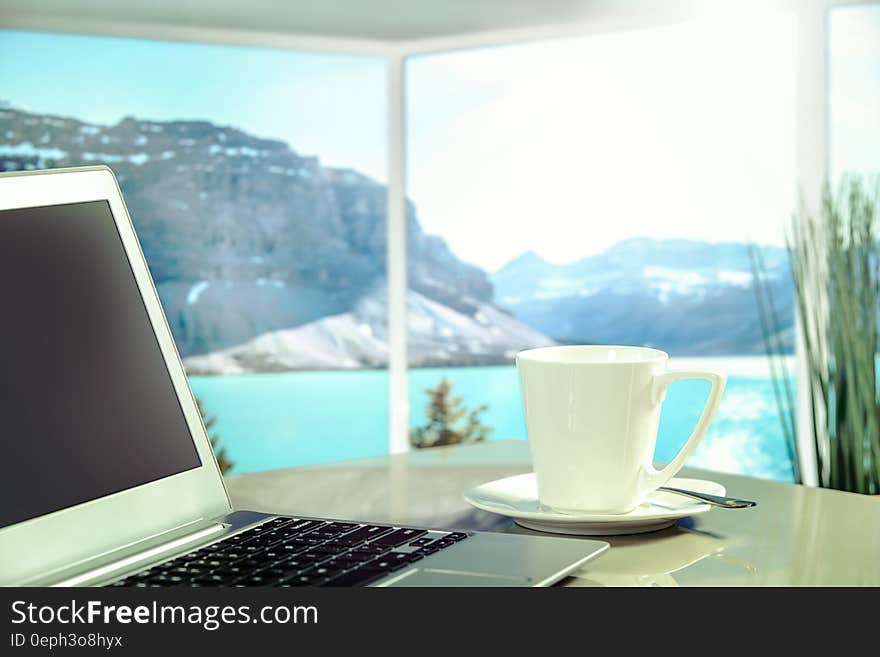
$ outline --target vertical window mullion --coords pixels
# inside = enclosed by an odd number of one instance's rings
[[[387,247],[389,388],[389,453],[407,452],[409,445],[408,426],[409,418],[408,403],[406,297],[407,293],[406,208],[406,184],[405,180],[406,160],[405,125],[406,113],[405,72],[406,58],[399,55],[393,55],[388,58],[388,149]]]
[[[796,141],[798,200],[806,217],[817,217],[821,206],[822,189],[828,174],[829,153],[828,70],[828,9],[825,2],[812,2],[798,8],[797,98]],[[818,485],[818,467],[812,445],[812,420],[809,388],[812,384],[808,372],[802,332],[799,328],[796,332],[796,350],[797,426],[796,437],[802,483],[813,486]],[[821,303],[817,295],[822,294],[822,290],[811,290],[814,303]],[[800,326],[799,318],[795,325]]]

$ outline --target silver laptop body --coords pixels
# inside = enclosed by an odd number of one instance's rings
[[[77,213],[78,221],[88,221],[84,213],[110,210],[112,235],[106,230],[98,235],[119,250],[119,261],[128,264],[134,298],[139,296],[142,328],[155,338],[153,355],[131,369],[131,376],[147,385],[151,370],[161,384],[150,384],[146,409],[119,408],[119,402],[105,404],[93,431],[82,443],[94,448],[92,437],[113,423],[141,417],[139,427],[166,413],[180,428],[134,446],[112,443],[96,459],[79,452],[76,434],[43,445],[30,427],[39,426],[43,389],[21,390],[25,385],[0,367],[0,391],[19,396],[23,430],[6,421],[0,440],[7,458],[5,467],[17,472],[17,483],[0,485],[0,542],[0,585],[58,586],[91,586],[111,584],[153,566],[225,540],[276,519],[277,515],[233,509],[157,294],[114,175],[108,167],[79,168],[0,174],[0,240],[25,239],[3,228],[21,225],[22,212],[43,209]],[[374,581],[369,586],[547,586],[559,580],[608,548],[605,542],[567,538],[478,532]],[[102,307],[101,288],[110,276],[95,279],[94,294],[85,299],[64,298],[69,317],[78,318],[99,309],[108,315],[97,321],[119,321],[116,308]],[[45,263],[23,263],[67,279],[90,272],[62,272],[81,231],[68,235],[65,249],[44,254]],[[71,394],[108,383],[88,380],[87,367],[75,367],[76,360],[64,373]],[[0,277],[0,302],[4,284],[10,294],[21,294],[33,276],[22,270],[20,277]],[[179,412],[160,408],[162,389],[175,401]],[[43,330],[84,330],[72,322]],[[160,462],[169,452],[178,453],[176,465]],[[445,536],[449,530],[427,533],[426,538]],[[108,400],[114,398],[115,388],[107,388]]]

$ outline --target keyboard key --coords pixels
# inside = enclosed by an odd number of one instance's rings
[[[254,537],[250,537],[247,539],[240,539],[237,541],[230,540],[221,542],[202,549],[195,553],[190,554],[185,556],[191,559],[201,559],[214,558],[229,551],[237,550],[241,550],[243,545]]]
[[[275,531],[262,535],[255,539],[244,544],[241,549],[256,548],[263,547],[263,548],[270,547],[285,540],[287,537]]]
[[[342,574],[326,582],[326,586],[341,587],[349,587],[365,585],[384,577],[387,573],[386,571],[359,569],[355,569]]]
[[[289,544],[288,543],[277,545],[274,549],[288,555],[294,555],[303,552],[307,551],[311,546],[306,544],[294,543]]]
[[[188,558],[182,564],[188,567],[204,567],[205,559],[194,557],[188,555]]]
[[[421,537],[408,544],[415,547],[425,546],[433,542],[433,539],[426,537]]]
[[[289,534],[294,533],[304,533],[317,528],[330,524],[325,522],[316,520],[299,520],[283,526],[284,531]]]
[[[260,575],[268,579],[274,579],[278,580],[285,579],[289,576],[302,573],[305,570],[301,568],[295,568],[287,566],[272,566],[259,571]]]
[[[322,578],[327,579],[342,574],[344,569],[338,568],[332,568],[327,565],[321,565],[303,572],[302,574],[307,575],[313,578]]]
[[[294,575],[282,581],[281,583],[293,586],[317,586],[326,582],[326,578],[317,577],[313,577],[307,574],[297,574],[299,575]]]
[[[297,535],[291,537],[285,538],[280,544],[286,545],[291,544],[297,545],[310,546],[322,543],[327,540],[325,538],[316,536],[311,538],[309,535]]]
[[[364,567],[370,569],[389,571],[397,570],[406,566],[411,562],[410,554],[406,553],[391,552],[368,563]]]
[[[323,566],[334,570],[341,571],[352,569],[358,567],[365,562],[357,560],[333,559],[323,563]]]
[[[427,530],[404,528],[396,530],[370,542],[373,546],[379,545],[391,547],[397,547],[427,533]]]
[[[468,538],[468,534],[461,532],[451,532],[443,538],[446,540],[451,540],[457,542]]]
[[[228,583],[233,581],[254,571],[248,567],[247,569],[234,566],[226,566],[228,567],[221,568],[206,574],[207,577],[215,577],[220,578],[220,581]],[[201,577],[195,579],[201,579]]]
[[[170,570],[170,574],[193,577],[206,573],[209,570],[207,569],[195,567],[185,567],[181,566]]]
[[[368,544],[362,544],[364,545],[359,545],[353,548],[353,552],[360,554],[373,555],[380,555],[390,550],[391,548],[387,546]]]
[[[281,550],[279,545],[279,548],[273,547],[267,549],[259,554],[258,558],[263,561],[268,562],[276,561],[286,557],[289,554],[285,551]]]
[[[310,537],[318,536],[326,538],[331,538],[336,536],[342,532],[332,530],[325,526],[311,531],[306,534]]]
[[[366,541],[374,539],[392,531],[392,527],[377,525],[367,525],[338,537],[333,541],[338,544],[354,546]]]
[[[375,555],[360,555],[349,553],[342,553],[344,554],[331,555],[329,559],[335,562],[356,565],[360,564],[375,557]]]
[[[226,547],[237,545],[254,539],[255,536],[245,532],[244,533],[240,533],[227,538],[217,545],[213,546],[222,550]]]

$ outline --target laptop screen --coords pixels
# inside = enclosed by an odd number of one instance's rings
[[[107,201],[94,202],[0,211],[0,457],[4,466],[0,482],[0,528],[201,466],[200,461]]]

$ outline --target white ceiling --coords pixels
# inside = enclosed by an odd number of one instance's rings
[[[54,22],[66,18],[82,21],[135,22],[193,27],[294,33],[303,35],[384,41],[391,40],[416,40],[502,29],[515,29],[582,20],[593,10],[609,2],[601,0],[246,0],[43,0],[0,0],[0,18],[50,19]]]
[[[367,53],[414,52],[489,44],[497,34],[499,42],[557,36],[585,25],[619,27],[674,20],[700,13],[782,5],[797,6],[801,3],[827,3],[835,0],[0,0],[0,27],[151,38],[216,41],[242,44],[359,51]]]

